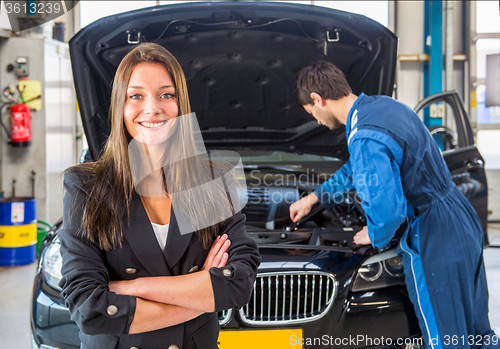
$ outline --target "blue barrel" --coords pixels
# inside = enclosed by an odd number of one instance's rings
[[[25,197],[17,197],[15,198],[4,198],[0,199],[0,225],[15,225],[32,224],[37,222],[36,215],[36,202],[35,198]]]
[[[0,199],[0,266],[16,266],[29,264],[35,262],[36,258],[36,199],[29,197],[18,197],[14,198],[4,198]]]
[[[36,261],[36,243],[31,245],[22,247],[10,248],[0,248],[0,266],[18,266],[30,264]]]

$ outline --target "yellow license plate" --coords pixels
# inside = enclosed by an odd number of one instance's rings
[[[303,337],[303,333],[302,329],[281,329],[279,330],[230,330],[220,331],[218,339],[218,343],[219,349],[253,349],[257,348],[262,349],[279,349],[302,348],[302,345],[298,344],[299,340]]]

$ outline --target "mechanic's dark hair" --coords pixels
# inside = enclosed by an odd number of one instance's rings
[[[310,94],[314,92],[318,94],[325,99],[337,100],[349,95],[352,91],[342,71],[332,63],[324,61],[320,61],[301,70],[297,79],[296,86],[296,93],[299,104],[302,105],[314,104],[313,99],[311,99]]]

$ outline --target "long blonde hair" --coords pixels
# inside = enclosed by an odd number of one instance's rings
[[[88,196],[83,215],[82,232],[90,241],[97,243],[101,249],[108,250],[122,246],[124,217],[130,219],[130,207],[134,193],[134,185],[130,168],[128,145],[131,140],[124,123],[124,110],[129,80],[134,68],[140,63],[159,63],[164,65],[174,81],[180,115],[185,115],[191,112],[186,81],[182,68],[173,55],[160,45],[153,43],[141,43],[130,51],[123,59],[118,67],[114,78],[109,115],[111,119],[111,131],[100,159],[95,162],[78,165],[68,170],[87,174],[84,185]],[[224,173],[230,169],[223,164],[205,161],[196,156],[188,156],[195,153],[195,142],[193,136],[193,126],[188,118],[177,137],[182,137],[182,142],[174,142],[175,151],[186,155],[187,161],[182,161],[172,167],[165,173],[166,179],[172,189],[177,191],[203,184],[207,176]],[[204,203],[185,204],[181,209],[197,222],[197,226],[207,227],[197,231],[205,249],[210,247],[216,234],[223,228],[223,223],[212,225],[202,224],[217,211],[214,203],[228,201],[227,192],[214,191],[202,199]],[[229,204],[234,213],[230,199]]]

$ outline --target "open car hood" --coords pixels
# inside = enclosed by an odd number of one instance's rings
[[[111,92],[111,83],[120,60],[140,41],[155,42],[167,48],[179,61],[186,75],[192,110],[196,114],[207,148],[228,149],[278,150],[309,153],[348,158],[343,126],[333,132],[321,126],[297,104],[295,94],[295,78],[302,68],[316,61],[325,60],[333,62],[344,72],[355,94],[392,94],[397,54],[397,37],[382,25],[363,16],[317,6],[267,2],[189,2],[187,3],[152,7],[102,18],[79,31],[70,41],[70,51],[76,91],[91,156],[96,160],[110,131],[108,116]]]

